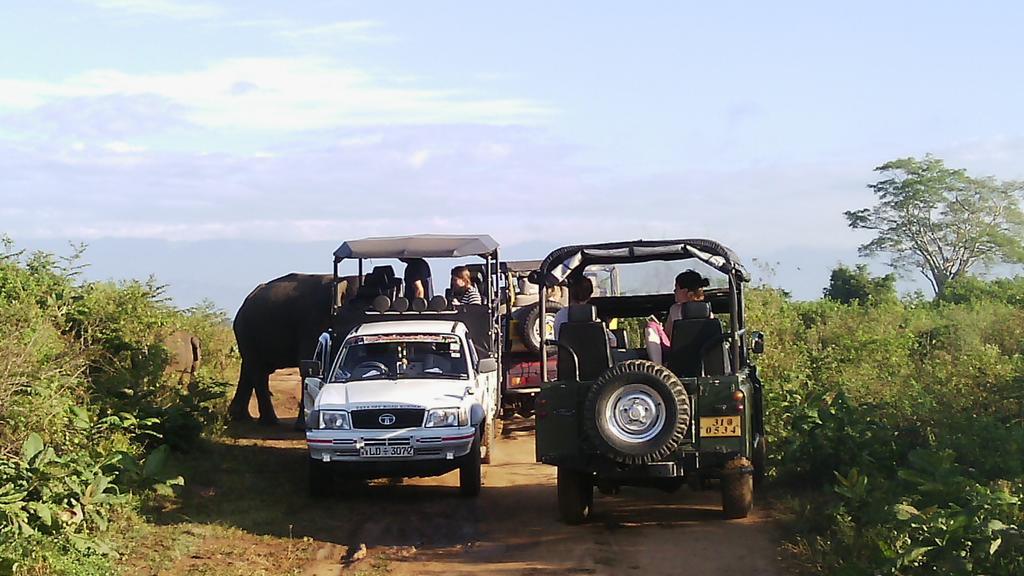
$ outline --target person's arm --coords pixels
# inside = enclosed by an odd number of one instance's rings
[[[425,298],[425,289],[422,280],[417,279],[413,283],[414,292],[413,297],[418,298]]]
[[[467,304],[475,304],[479,305],[482,304],[482,298],[480,293],[478,289],[474,286],[470,286],[467,291],[466,297],[465,299]]]
[[[675,302],[670,308],[663,326],[665,333],[671,338],[673,322],[681,318],[681,304]]]

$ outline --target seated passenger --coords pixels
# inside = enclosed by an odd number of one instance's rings
[[[570,292],[569,306],[588,305],[593,294],[594,288],[591,279],[584,276],[580,276],[572,281]],[[556,312],[554,318],[554,337],[557,341],[559,335],[561,326],[568,321],[569,315],[569,307],[563,307]],[[612,348],[616,348],[616,340],[614,336],[606,327],[605,330],[609,343]]]
[[[649,318],[645,333],[646,346],[649,359],[660,365],[670,346],[673,325],[676,320],[681,319],[683,306],[688,302],[704,301],[705,297],[703,289],[710,285],[710,281],[699,273],[691,269],[683,272],[676,276],[674,291],[675,302],[670,308],[663,325],[659,323],[653,317]]]
[[[482,304],[482,298],[479,291],[473,284],[469,268],[465,266],[458,266],[453,269],[451,283],[453,305]]]

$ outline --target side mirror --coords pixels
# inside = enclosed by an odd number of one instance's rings
[[[319,377],[321,374],[321,363],[317,360],[302,360],[300,363],[300,376],[304,379],[312,377]]]
[[[760,354],[764,353],[764,334],[761,332],[752,332],[752,339],[751,352],[754,354]]]
[[[479,361],[478,368],[478,372],[482,374],[496,372],[498,369],[498,363],[496,359],[492,358],[484,358]]]

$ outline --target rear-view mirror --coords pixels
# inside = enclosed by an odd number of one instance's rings
[[[751,352],[754,354],[762,354],[764,351],[764,334],[761,332],[753,332],[752,337],[752,341]]]
[[[498,369],[498,364],[496,359],[492,358],[484,358],[479,361],[478,370],[479,373],[487,373],[496,372]]]
[[[321,363],[317,360],[302,360],[300,363],[300,376],[303,378],[317,377],[321,375]]]

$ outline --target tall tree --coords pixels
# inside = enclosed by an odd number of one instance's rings
[[[897,297],[895,286],[896,276],[890,273],[879,277],[872,277],[866,264],[858,264],[853,268],[841,264],[832,270],[828,286],[823,291],[823,297],[847,304],[856,302],[863,305],[872,304],[877,304],[887,301],[895,301]]]
[[[948,283],[966,274],[972,267],[1003,262],[1024,262],[1024,214],[1019,203],[1024,183],[1013,181],[998,181],[991,177],[973,178],[965,170],[948,168],[941,159],[928,155],[921,159],[910,157],[890,161],[874,169],[884,178],[869,186],[879,202],[874,206],[844,213],[851,228],[876,231],[874,239],[858,248],[862,257],[888,253],[892,268],[916,270],[923,274],[940,297]]]

